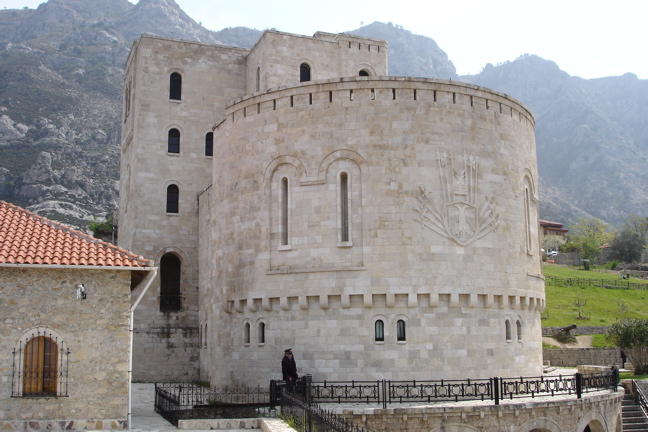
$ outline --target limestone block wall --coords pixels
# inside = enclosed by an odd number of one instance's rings
[[[282,86],[291,86],[300,82],[300,66],[303,62],[310,67],[311,81],[341,77],[357,76],[362,69],[372,76],[387,76],[387,43],[384,41],[346,34],[331,34],[319,32],[312,37],[302,36],[269,30],[265,32],[247,57],[246,66],[246,95]]]
[[[622,432],[621,404],[624,391],[608,391],[590,395],[584,395],[582,399],[554,397],[542,402],[536,401],[505,401],[499,406],[472,403],[446,404],[438,404],[426,407],[390,407],[386,409],[367,409],[343,410],[342,414],[346,420],[372,430],[399,432],[438,431],[475,432],[493,432],[505,430],[519,432],[538,430],[553,432],[584,431],[588,425],[590,430],[604,432]]]
[[[68,430],[127,429],[130,343],[129,331],[130,321],[130,271],[52,269],[31,269],[3,268],[0,272],[0,303],[3,307],[0,327],[0,430],[46,430],[59,429]],[[55,335],[58,345],[70,353],[60,361],[67,362],[67,397],[12,397],[12,374],[22,363],[17,354],[31,333],[40,331]],[[82,283],[86,286],[87,299],[76,300],[76,286]],[[22,388],[17,380],[16,388]]]
[[[457,379],[540,374],[542,360],[540,314],[545,305],[537,231],[537,176],[533,117],[524,106],[502,94],[471,85],[437,80],[369,77],[320,81],[249,97],[229,107],[224,121],[216,130],[221,156],[214,164],[212,193],[213,287],[204,299],[217,314],[210,317],[217,348],[209,349],[213,383],[226,383],[243,379],[261,383],[278,376],[283,349],[293,347],[301,373],[312,373],[316,379]],[[384,340],[375,340],[375,322],[384,323]],[[406,340],[397,339],[398,320],[406,323]],[[217,366],[234,362],[238,369],[233,373]]]
[[[543,358],[545,362],[549,362],[550,366],[569,366],[573,367],[581,365],[595,365],[606,366],[615,365],[619,367],[623,364],[619,348],[555,348],[557,349],[543,349]]]
[[[147,36],[143,36],[135,43],[127,64],[123,136],[122,143],[119,222],[120,246],[154,259],[158,267],[164,253],[172,253],[180,259],[182,308],[177,311],[160,311],[160,274],[136,311],[134,339],[134,379],[142,382],[173,379],[197,379],[199,351],[198,290],[199,281],[198,252],[198,193],[210,184],[213,156],[205,155],[205,140],[224,111],[225,105],[243,94],[245,61],[248,50]],[[167,189],[170,184],[179,188],[179,212],[166,213]],[[182,77],[182,91],[180,100],[169,99],[170,76],[174,72]],[[170,128],[180,131],[180,152],[168,153],[168,135]]]

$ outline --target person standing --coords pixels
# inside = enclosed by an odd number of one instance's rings
[[[298,378],[296,363],[293,357],[292,349],[290,348],[285,350],[284,351],[284,356],[281,362],[283,379],[287,382],[295,382]]]

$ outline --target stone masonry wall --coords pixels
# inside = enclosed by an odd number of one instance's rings
[[[130,271],[51,269],[35,269],[1,268],[0,273],[0,304],[3,310],[0,325],[0,431],[33,430],[127,429],[130,343]],[[70,352],[58,360],[67,365],[68,378],[57,389],[66,393],[63,385],[67,384],[67,397],[12,397],[12,383],[16,391],[22,390],[21,382],[14,375],[21,367],[21,358],[12,354],[15,350],[19,354],[32,333],[37,331],[55,334],[60,348]],[[76,286],[82,283],[86,286],[87,298],[83,300],[76,299]]]
[[[594,365],[605,366],[616,365],[620,367],[622,363],[620,352],[618,348],[558,348],[554,349],[543,349],[543,359],[546,364],[548,361],[551,366],[562,366],[573,367],[581,365]]]
[[[401,407],[394,405],[385,410],[369,408],[365,409],[343,410],[342,414],[346,420],[375,431],[406,432],[435,431],[470,432],[498,432],[505,431],[526,432],[536,430],[552,432],[566,432],[583,431],[588,425],[592,431],[607,432],[621,432],[621,402],[623,391],[606,391],[593,395],[585,394],[582,399],[554,397],[541,401],[505,401],[500,405],[486,405],[470,402],[455,404],[437,404],[425,407]]]

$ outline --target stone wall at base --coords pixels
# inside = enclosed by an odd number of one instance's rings
[[[527,399],[523,401],[505,401],[500,405],[483,405],[479,402],[460,404],[438,404],[434,406],[400,407],[396,405],[386,409],[363,409],[343,410],[341,414],[350,422],[374,431],[407,432],[432,431],[473,432],[498,432],[502,431],[525,432],[536,430],[551,432],[562,432],[583,431],[588,425],[592,431],[607,432],[622,432],[621,411],[621,401],[623,397],[623,390],[614,392],[600,392],[596,395],[586,396],[579,400],[573,396],[566,398],[536,398],[534,403]]]
[[[38,431],[49,431],[53,432],[64,431],[82,431],[105,430],[128,430],[128,424],[127,420],[110,420],[107,419],[103,420],[44,420],[40,421],[36,420],[24,421],[26,420],[6,421],[0,421],[0,430],[8,432],[19,431],[23,432]]]
[[[592,365],[608,366],[613,365],[622,366],[622,361],[619,348],[558,348],[556,349],[543,349],[543,359],[546,365],[548,361],[551,366],[565,366]]]

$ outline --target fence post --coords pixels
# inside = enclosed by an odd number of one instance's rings
[[[383,409],[386,409],[387,407],[387,384],[386,380],[383,379],[382,382],[382,392],[383,400],[382,398],[383,405]]]
[[[581,399],[582,395],[582,375],[581,373],[577,373],[575,374],[576,384],[576,395],[578,399]]]
[[[495,406],[500,404],[500,378],[496,377],[494,377],[493,379],[492,377],[493,385],[492,383],[493,390],[493,394],[495,402]]]

